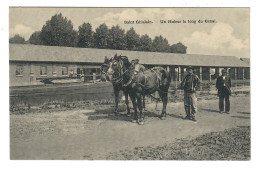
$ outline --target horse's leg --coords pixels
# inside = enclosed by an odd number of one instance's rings
[[[129,96],[128,91],[124,91],[125,97],[125,103],[127,107],[127,116],[131,115],[130,114],[129,101],[128,94]]]
[[[134,113],[133,120],[131,121],[136,123],[137,121],[137,106],[136,99],[134,93],[130,92],[129,91],[129,95],[131,99],[133,105]]]
[[[145,111],[145,94],[143,94],[142,98],[143,96],[143,108]]]
[[[114,111],[115,115],[118,115],[118,110],[119,96],[119,91],[115,86],[114,88],[115,102],[115,106]]]
[[[143,112],[142,111],[143,107],[142,100],[143,98],[141,93],[137,93],[136,95],[139,112],[139,114],[138,121],[139,119],[138,123],[141,125],[145,124],[144,123],[143,116]]]
[[[166,116],[166,108],[168,100],[168,93],[164,93],[163,91],[158,91],[159,94],[161,98],[163,103],[163,107],[161,117],[162,120],[164,120]]]

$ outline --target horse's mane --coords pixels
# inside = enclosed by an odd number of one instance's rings
[[[105,64],[109,64],[111,62],[112,58],[110,58],[110,59],[105,56],[104,64],[105,62]]]
[[[118,60],[122,60],[123,61],[125,66],[127,67],[131,66],[131,62],[130,64],[129,60],[127,56],[121,56],[121,55],[117,57]]]

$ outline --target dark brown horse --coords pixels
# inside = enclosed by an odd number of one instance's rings
[[[144,124],[142,99],[146,95],[151,94],[158,91],[160,97],[163,103],[163,109],[161,115],[161,119],[164,119],[166,116],[166,108],[168,100],[168,91],[170,84],[171,79],[170,75],[168,71],[161,67],[157,67],[152,69],[144,70],[146,71],[136,73],[135,65],[131,64],[126,56],[115,56],[110,62],[109,68],[108,70],[108,74],[113,75],[119,75],[118,78],[120,77],[123,86],[128,93],[132,101],[134,109],[134,115],[133,122],[137,122],[140,124]],[[139,110],[139,114],[137,113],[137,106]]]
[[[112,58],[110,59],[109,60],[106,56],[103,65],[102,63],[101,70],[101,80],[104,81],[111,81],[113,86],[113,88],[115,99],[115,104],[114,111],[115,115],[118,115],[118,104],[120,99],[119,98],[119,92],[122,91],[124,92],[125,98],[125,103],[127,107],[127,115],[130,116],[129,99],[128,100],[129,93],[128,95],[128,90],[126,90],[123,86],[122,81],[119,75],[120,74],[115,74],[111,76],[108,75],[107,72],[110,65],[111,60],[112,62]]]

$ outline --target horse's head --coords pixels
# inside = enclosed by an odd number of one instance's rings
[[[115,55],[110,62],[108,72],[109,75],[112,75],[112,80],[116,81],[120,81],[120,78],[122,81],[124,73],[130,68],[131,64],[126,56],[121,56],[121,55],[119,56]]]
[[[120,75],[120,72],[122,68],[122,63],[121,59],[116,55],[118,54],[116,54],[113,59],[112,57],[109,63],[108,71],[107,71],[109,75],[113,75],[114,76],[116,75]]]
[[[117,56],[117,53],[112,60],[111,59],[110,66],[108,72],[111,74],[118,73],[118,71],[122,71],[124,69],[128,69],[131,65],[131,63],[129,61],[127,56]]]

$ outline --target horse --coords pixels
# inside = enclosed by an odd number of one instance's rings
[[[168,92],[171,80],[171,77],[168,71],[161,67],[153,67],[155,68],[145,70],[141,72],[136,73],[136,69],[135,65],[131,64],[126,56],[114,56],[110,61],[110,65],[108,69],[108,74],[112,75],[119,74],[118,79],[119,77],[122,82],[123,87],[127,90],[130,97],[132,101],[134,109],[134,116],[132,122],[136,122],[141,125],[145,124],[144,123],[142,96],[144,99],[145,95],[154,93],[157,91],[163,103],[163,107],[162,112],[160,116],[161,120],[166,118],[166,108],[168,100]],[[139,110],[139,115],[137,110],[137,106]]]
[[[115,103],[114,110],[115,115],[118,115],[118,110],[119,96],[119,92],[122,90],[125,96],[125,103],[127,107],[127,116],[130,116],[129,100],[128,96],[129,96],[128,90],[123,86],[121,78],[119,74],[115,74],[111,76],[109,76],[107,72],[110,65],[111,60],[112,62],[112,57],[111,59],[108,59],[105,55],[105,59],[104,62],[101,66],[101,80],[104,81],[110,81],[112,82],[115,99]],[[140,67],[136,68],[136,72],[142,71],[146,69],[143,65],[139,65],[139,66]],[[133,60],[132,63],[134,65],[138,64],[139,60]],[[143,105],[145,108],[145,97],[143,97]],[[117,56],[116,54],[115,56]]]

